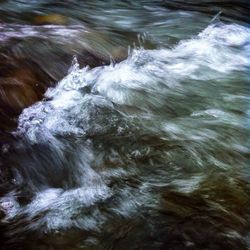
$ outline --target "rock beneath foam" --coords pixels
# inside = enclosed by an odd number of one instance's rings
[[[68,24],[68,18],[65,16],[59,14],[53,13],[46,15],[40,15],[35,17],[34,20],[35,24],[42,25],[52,24],[55,25],[64,25]]]

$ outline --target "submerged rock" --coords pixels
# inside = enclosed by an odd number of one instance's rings
[[[35,24],[44,25],[48,24],[61,25],[66,25],[68,22],[68,18],[65,16],[59,14],[53,13],[52,14],[42,15],[35,17],[34,20]]]
[[[111,38],[99,32],[95,32],[82,26],[43,26],[9,25],[0,26],[2,44],[0,47],[0,108],[1,118],[0,128],[4,129],[8,128],[11,129],[15,124],[15,119],[21,112],[25,108],[42,99],[42,97],[47,88],[53,86],[67,74],[72,62],[73,57],[77,56],[80,66],[93,68],[98,66],[107,65],[113,61],[117,62],[127,58],[127,48],[122,44],[113,44]],[[52,15],[51,20],[58,18]],[[50,18],[46,16],[42,20]]]

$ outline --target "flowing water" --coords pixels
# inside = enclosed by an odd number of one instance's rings
[[[0,78],[1,112],[0,195],[0,231],[1,249],[66,249],[114,250],[143,249],[212,249],[250,249],[250,173],[249,168],[250,146],[250,32],[249,19],[250,7],[248,1],[161,1],[64,1],[10,1],[0,1]]]

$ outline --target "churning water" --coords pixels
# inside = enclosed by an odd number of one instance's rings
[[[130,49],[128,58],[120,62],[94,68],[80,68],[76,57],[67,76],[54,87],[48,89],[43,100],[23,110],[18,120],[18,126],[11,134],[11,142],[2,145],[1,187],[1,224],[3,249],[127,249],[250,249],[250,175],[249,166],[250,144],[249,134],[250,130],[250,29],[245,25],[215,21],[198,34],[181,40],[173,46],[145,49],[141,40],[141,46]]]

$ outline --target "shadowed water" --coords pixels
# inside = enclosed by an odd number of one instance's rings
[[[239,15],[237,11],[226,12],[220,20],[209,16],[209,8],[204,9],[201,3],[193,13],[194,4],[190,3],[188,11],[185,4],[178,6],[177,1],[150,3],[138,4],[129,5],[125,2],[109,6],[96,1],[97,5],[88,4],[81,21],[88,20],[92,27],[106,27],[109,33],[111,29],[128,29],[136,34],[147,33],[135,40],[137,44],[131,45],[126,59],[105,66],[83,67],[76,56],[66,76],[53,87],[48,88],[43,99],[23,110],[17,121],[17,127],[8,133],[4,130],[1,150],[0,219],[1,240],[3,249],[176,249],[246,249],[250,247],[249,223],[250,209],[249,163],[250,87],[249,83],[250,59],[250,30],[246,24],[247,18],[243,10],[241,18],[231,21]],[[89,42],[81,26],[71,25],[66,28],[43,25],[29,27],[29,36],[40,37],[42,33],[45,39],[55,39],[64,45],[72,42],[72,47],[83,41]],[[4,24],[1,38],[4,42],[20,34],[23,41],[28,23],[20,25]],[[74,7],[77,1],[70,1],[72,5],[69,16],[81,14]],[[145,24],[143,10],[150,14],[152,19]],[[21,10],[31,5],[19,2]],[[184,24],[186,19],[190,23],[183,27],[177,26],[178,22]],[[97,17],[92,20],[89,13],[97,12]],[[12,1],[7,4],[1,11],[7,11]],[[72,40],[67,38],[64,33],[72,34]],[[14,18],[10,15],[5,18],[10,22]],[[5,30],[7,26],[13,28],[9,31]],[[52,28],[58,32],[49,33]],[[171,16],[166,19],[166,12]]]

